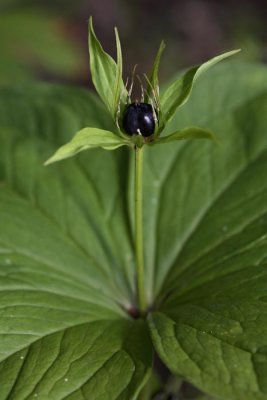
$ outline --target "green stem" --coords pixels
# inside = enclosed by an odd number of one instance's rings
[[[148,382],[141,391],[139,395],[138,400],[150,400],[151,398],[151,393],[150,382]]]
[[[137,294],[139,310],[141,314],[144,314],[146,307],[145,295],[144,284],[144,266],[143,243],[143,219],[142,215],[143,207],[142,201],[143,197],[142,192],[142,186],[143,164],[143,148],[138,148],[136,145],[135,152],[135,240],[136,262],[137,284]]]

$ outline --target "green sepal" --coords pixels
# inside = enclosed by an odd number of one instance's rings
[[[115,29],[116,42],[117,48],[117,64],[110,55],[105,52],[102,47],[95,34],[93,27],[92,16],[89,23],[89,41],[90,67],[93,84],[100,97],[107,107],[115,120],[116,118],[120,100],[126,103],[127,93],[122,78],[122,59],[120,42],[117,30]]]
[[[185,104],[188,100],[190,96],[194,84],[200,75],[205,72],[211,67],[221,61],[239,52],[240,48],[220,55],[213,58],[201,65],[194,66],[185,72],[182,77],[176,80],[165,90],[160,98],[161,105],[163,117],[163,124],[170,120],[173,116],[178,108]]]
[[[120,41],[118,31],[116,27],[115,29],[116,44],[117,52],[117,67],[115,83],[113,101],[114,99],[113,107],[114,117],[116,118],[119,111],[120,101],[120,99],[124,97],[124,102],[126,102],[126,90],[123,83],[122,78],[122,72],[123,68],[122,61],[122,54]]]
[[[218,139],[216,137],[211,131],[198,127],[190,127],[174,132],[167,136],[161,137],[157,140],[151,143],[152,144],[164,144],[169,143],[175,141],[185,140],[198,139],[206,139],[211,140],[217,143],[219,143]]]
[[[149,77],[147,79],[147,84],[145,100],[147,102],[152,95],[156,96],[156,99],[159,103],[159,90],[158,71],[160,62],[162,54],[166,46],[165,42],[163,41],[162,41],[159,48],[155,58],[152,70]]]
[[[68,158],[72,157],[78,153],[82,151],[94,148],[100,147],[106,150],[113,150],[130,143],[126,143],[128,142],[112,132],[96,128],[87,127],[76,133],[72,140],[58,149],[54,155],[45,162],[45,166],[46,165]]]

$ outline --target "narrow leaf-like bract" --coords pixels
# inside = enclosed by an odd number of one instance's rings
[[[208,139],[213,141],[217,141],[215,135],[211,132],[202,128],[196,127],[189,127],[179,131],[169,134],[171,135],[160,137],[156,142],[155,140],[154,144],[163,144],[175,141],[183,140],[198,139]]]
[[[164,41],[162,41],[158,50],[153,66],[150,76],[148,77],[150,84],[147,84],[146,95],[146,101],[148,101],[150,96],[153,96],[153,94],[157,96],[157,99],[159,99],[159,90],[158,71],[160,62],[162,54],[166,46]],[[151,92],[154,91],[154,93]]]
[[[197,79],[201,74],[205,72],[211,67],[221,61],[239,52],[241,50],[234,50],[215,57],[204,63],[204,64],[193,67],[186,71],[183,76],[172,83],[163,93],[160,97],[164,122],[165,123],[171,119],[175,113],[177,109],[183,105],[187,102],[189,98],[194,84]]]
[[[89,43],[90,63],[90,67],[92,78],[95,88],[102,100],[106,105],[112,116],[115,117],[117,112],[119,100],[121,96],[125,99],[126,97],[126,90],[122,78],[122,63],[120,43],[117,30],[115,30],[117,49],[118,64],[114,61],[112,57],[104,51],[94,32],[92,18],[90,18],[89,29]]]
[[[127,144],[127,142],[112,132],[96,128],[90,128],[88,127],[78,132],[70,142],[64,145],[58,149],[54,155],[45,162],[45,165],[47,165],[57,161],[71,157],[82,151],[87,150],[93,148],[100,147],[107,150],[113,150],[119,147]]]

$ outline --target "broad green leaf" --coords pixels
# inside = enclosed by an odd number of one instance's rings
[[[122,80],[122,63],[120,43],[117,30],[115,30],[116,37],[118,64],[114,61],[112,57],[104,51],[94,32],[92,18],[90,18],[89,29],[89,42],[90,64],[91,75],[93,83],[100,97],[107,107],[113,117],[116,118],[119,106],[119,101],[126,102],[126,97],[127,95],[125,87]]]
[[[9,398],[20,400],[32,398],[49,399],[61,399],[76,400],[80,399],[109,400],[117,399],[124,400],[135,399],[141,385],[146,380],[147,370],[147,363],[151,363],[151,354],[149,337],[144,323],[124,320],[90,320],[85,311],[91,306],[85,303],[82,311],[80,305],[72,313],[64,311],[65,302],[58,298],[57,302],[47,301],[50,295],[43,299],[43,304],[39,305],[40,298],[37,294],[31,301],[38,300],[34,308],[31,304],[22,305],[20,300],[17,306],[7,306],[3,313],[8,314],[14,309],[19,308],[20,312],[14,310],[14,320],[18,323],[12,325],[16,332],[12,338],[16,345],[11,346],[6,339],[6,327],[1,327],[2,344],[1,349],[0,371],[1,379],[0,395],[2,399]],[[29,323],[23,325],[19,322],[25,320],[25,315]],[[27,314],[31,306],[31,319]],[[6,317],[7,325],[10,320]]]
[[[10,195],[27,200],[21,212],[19,225],[12,217],[10,223],[1,233],[9,238],[8,247],[15,239],[21,241],[18,246],[24,252],[37,253],[41,259],[47,260],[55,266],[73,271],[74,264],[77,271],[84,271],[91,286],[96,286],[105,296],[112,296],[116,302],[127,307],[129,303],[129,291],[133,297],[133,260],[132,239],[122,200],[118,201],[121,191],[127,184],[126,172],[127,168],[126,151],[122,151],[114,158],[111,153],[96,149],[90,153],[86,152],[72,159],[48,168],[43,167],[44,160],[61,144],[71,139],[74,132],[89,124],[106,128],[112,127],[111,123],[98,101],[86,91],[41,85],[27,87],[27,92],[23,86],[13,90],[4,87],[0,91],[0,133],[1,137],[0,158],[0,181],[13,191]],[[39,226],[50,241],[47,245],[38,232],[32,229],[30,224]],[[28,230],[19,237],[20,226],[26,225]],[[54,223],[56,239],[50,231],[51,223]],[[16,207],[16,202],[12,210],[11,215]],[[56,246],[53,251],[48,248]],[[112,183],[109,174],[113,176]]]
[[[72,157],[78,153],[82,151],[98,147],[100,147],[106,150],[112,150],[116,149],[121,146],[127,145],[127,142],[112,132],[101,129],[88,127],[83,129],[77,133],[70,142],[66,144],[59,148],[53,156],[46,161],[45,165],[47,165],[57,161]]]
[[[150,325],[155,346],[160,356],[173,373],[181,375],[203,390],[224,399],[265,400],[267,395],[267,345],[267,283],[267,264],[263,263],[260,268],[254,266],[246,267],[240,271],[228,273],[223,277],[215,278],[206,283],[200,285],[185,295],[180,297],[179,292],[173,293],[161,310],[166,314],[156,313],[150,317]]]
[[[145,100],[148,101],[151,96],[155,95],[159,101],[159,90],[158,71],[160,62],[162,54],[166,46],[164,41],[162,41],[158,50],[154,63],[151,73],[148,79],[148,80],[150,84],[147,85],[146,91],[146,95]],[[151,92],[154,91],[154,93]]]
[[[221,243],[221,254],[231,250],[231,243],[225,248],[228,236],[246,223],[252,217],[237,205],[243,199],[247,199],[249,207],[248,188],[251,194],[251,202],[257,192],[266,184],[264,167],[258,159],[259,170],[253,169],[254,161],[267,144],[264,132],[265,126],[266,104],[264,93],[267,87],[265,81],[267,74],[264,67],[231,63],[218,66],[200,81],[188,103],[170,123],[169,132],[183,129],[190,125],[203,126],[215,133],[222,145],[216,146],[208,141],[183,141],[157,146],[145,147],[144,162],[144,208],[145,222],[144,226],[145,248],[146,282],[147,298],[152,302],[155,297],[159,298],[173,285],[174,274],[181,270],[186,269],[190,262],[196,261],[189,272],[185,286],[192,281],[191,276],[193,268],[196,273],[205,266],[205,258],[199,267],[198,263],[205,249],[214,247],[213,258],[218,249],[215,245]],[[264,211],[253,205],[250,209],[259,215],[259,222]],[[234,217],[227,211],[235,208],[240,213]],[[248,183],[245,173],[247,167],[251,172],[251,179]],[[264,233],[265,226],[259,223],[260,234]],[[214,209],[214,214],[209,218],[209,212]],[[231,188],[237,187],[233,195]],[[265,203],[262,196],[263,208]]]
[[[200,75],[219,62],[239,52],[241,50],[234,50],[229,52],[222,54],[213,58],[201,65],[196,66],[191,68],[184,73],[182,77],[179,78],[170,85],[166,89],[160,97],[163,119],[164,119],[163,123],[165,123],[171,119],[174,115],[177,109],[183,105],[187,102],[190,96],[194,84]],[[218,96],[220,95],[218,92]]]
[[[211,363],[214,359],[208,350],[200,352],[197,333],[194,337],[189,327],[187,349],[194,346],[203,357],[201,374],[205,377],[200,384],[194,368],[184,369],[183,360],[164,355],[167,337],[161,334],[167,329],[171,344],[175,340],[169,326],[181,328],[178,321],[191,322],[201,332],[206,332],[210,320],[218,336],[218,345],[224,350],[224,340],[228,333],[233,343],[242,345],[242,349],[255,343],[257,361],[251,374],[252,365],[241,359],[238,345],[231,345],[231,369],[237,357],[239,367],[244,361],[245,373],[236,375],[224,387],[227,400],[237,400],[245,382],[255,394],[256,400],[266,396],[265,346],[267,346],[265,301],[266,291],[264,272],[267,253],[266,158],[267,73],[264,67],[248,65],[230,64],[218,67],[200,81],[187,104],[170,123],[169,132],[175,132],[191,125],[203,126],[216,133],[224,146],[215,146],[207,141],[183,141],[162,146],[144,147],[144,234],[146,298],[158,313],[152,315],[153,339],[157,350],[170,368],[183,373],[187,379],[211,393],[215,393],[217,381],[214,376],[221,373],[221,364]],[[2,310],[13,301],[16,310],[7,308],[10,317],[21,311],[19,304],[27,304],[27,311],[20,315],[17,324],[25,325],[28,333],[36,333],[36,324],[28,317],[37,315],[33,304],[44,307],[38,314],[46,322],[37,324],[41,338],[55,333],[55,323],[65,330],[74,329],[78,336],[90,340],[90,335],[82,335],[78,324],[101,324],[110,323],[109,330],[123,330],[121,338],[133,330],[135,339],[132,351],[143,353],[145,358],[138,362],[143,373],[134,382],[135,391],[139,390],[150,364],[149,343],[142,340],[146,335],[139,325],[124,319],[123,310],[135,306],[135,272],[133,244],[133,152],[125,148],[110,153],[97,148],[49,168],[42,167],[43,161],[60,145],[70,140],[74,133],[88,125],[113,132],[114,127],[95,98],[82,90],[41,86],[34,88],[0,89],[0,201],[0,247],[3,260],[0,279]],[[18,327],[4,312],[0,316],[0,326],[6,327],[4,345],[13,355],[7,356],[0,372],[4,382],[12,382],[6,390],[10,390],[17,376],[27,391],[27,381],[14,362],[13,353],[16,348]],[[101,384],[103,371],[118,371],[116,356],[99,372]],[[129,398],[118,395],[118,380],[110,373],[115,398]],[[43,374],[38,387],[46,386],[51,373]],[[212,385],[204,372],[213,368]],[[104,352],[117,348],[112,339]],[[69,350],[62,347],[62,366]],[[44,346],[50,349],[39,360],[49,357],[53,345]],[[244,325],[240,334],[233,319]],[[124,372],[127,380],[128,367],[122,367],[118,373]],[[257,373],[259,389],[255,391],[254,380]],[[246,291],[254,310],[246,302]],[[231,282],[240,284],[240,289],[231,286]],[[71,398],[79,399],[83,396],[76,393]],[[8,279],[12,288],[6,293]],[[32,299],[28,287],[35,291]],[[178,346],[186,338],[184,332]],[[78,388],[82,384],[76,374]],[[65,309],[52,311],[53,306]],[[38,357],[38,350],[29,353]],[[177,354],[176,344],[172,353]],[[91,357],[96,349],[92,346]]]
[[[94,150],[91,156],[80,156],[49,168],[43,168],[43,161],[58,144],[70,139],[72,133],[91,123],[96,126],[113,127],[98,101],[85,91],[41,85],[34,88],[0,89],[0,227],[0,354],[0,398],[24,399],[33,398],[78,399],[83,398],[121,400],[135,399],[138,392],[148,376],[151,365],[151,345],[146,326],[142,322],[130,321],[123,310],[129,308],[134,301],[134,270],[132,258],[132,243],[124,205],[120,193],[126,184],[127,161],[123,151],[115,158],[108,152],[104,158],[101,150]]]
[[[216,133],[224,146],[214,146],[208,143],[182,142],[176,149],[173,143],[165,146],[153,146],[147,156],[146,177],[152,179],[145,192],[150,193],[149,216],[147,207],[144,211],[147,216],[145,236],[146,244],[147,281],[151,281],[152,299],[156,294],[159,313],[151,317],[151,326],[154,344],[161,358],[173,372],[180,374],[204,391],[227,400],[265,399],[267,395],[267,306],[265,297],[267,292],[266,268],[267,250],[267,183],[266,179],[267,159],[267,141],[265,133],[267,122],[267,92],[265,82],[266,70],[249,66],[241,68],[234,64],[227,67],[221,66],[199,84],[190,100],[171,125],[170,130],[187,126],[189,122],[204,125]],[[154,208],[151,201],[157,197]],[[163,155],[163,148],[169,156]],[[152,240],[152,231],[156,234]],[[220,100],[216,93],[221,93]]]
[[[198,139],[207,139],[211,140],[216,141],[216,139],[215,135],[211,132],[202,128],[196,127],[188,127],[190,128],[185,128],[179,131],[172,133],[168,136],[164,136],[160,138],[152,144],[165,144],[170,142],[183,140]]]

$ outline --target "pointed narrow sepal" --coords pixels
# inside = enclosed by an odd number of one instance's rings
[[[128,93],[124,85],[122,77],[123,69],[122,57],[122,53],[119,35],[117,28],[115,28],[116,47],[117,49],[117,66],[115,82],[113,100],[114,101],[113,106],[114,118],[116,119],[117,118],[120,111],[120,103],[126,104],[127,100]]]
[[[68,158],[72,157],[78,153],[82,151],[94,148],[100,147],[107,150],[113,150],[125,145],[129,144],[128,142],[112,132],[96,128],[92,128],[88,127],[83,129],[76,134],[71,141],[59,148],[54,155],[45,162],[45,166],[46,165]]]
[[[163,41],[162,41],[159,48],[155,58],[152,70],[148,78],[147,79],[148,83],[147,85],[145,101],[148,101],[150,97],[152,97],[156,96],[156,99],[159,104],[159,87],[158,74],[159,66],[162,54],[166,46],[165,42]]]
[[[185,73],[182,77],[172,83],[164,92],[160,98],[161,105],[163,117],[165,123],[171,119],[175,113],[177,109],[183,105],[187,102],[189,98],[194,84],[197,79],[201,74],[205,72],[211,67],[221,61],[229,57],[234,55],[240,51],[240,48],[220,55],[215,57],[201,65],[193,67],[187,71]]]

